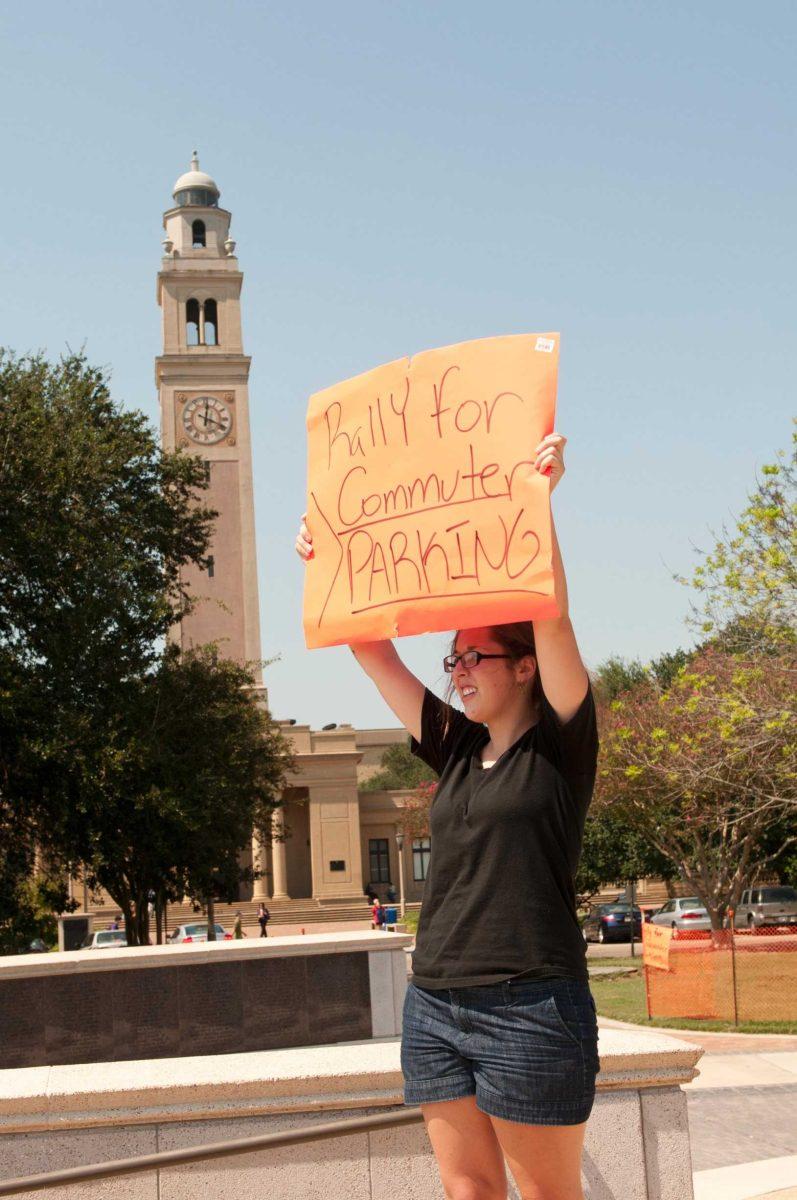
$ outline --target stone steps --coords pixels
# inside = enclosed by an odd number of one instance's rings
[[[311,898],[292,900],[267,900],[266,904],[271,915],[270,926],[287,925],[310,925],[317,926],[329,923],[356,922],[362,921],[365,927],[370,927],[370,909],[364,897],[362,901],[330,902],[322,904]],[[216,920],[226,928],[232,929],[237,912],[241,911],[244,926],[256,926],[259,901],[241,901],[231,905],[218,903],[215,907]],[[201,920],[204,914],[195,912],[189,904],[168,906],[167,923],[170,930],[185,922]],[[115,906],[102,905],[92,908],[95,928],[101,928],[112,921],[119,911]],[[407,909],[416,909],[421,906],[417,903],[406,905]]]

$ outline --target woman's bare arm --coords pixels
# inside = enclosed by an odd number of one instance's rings
[[[402,662],[391,640],[353,644],[350,648],[361,667],[376,686],[385,701],[394,714],[416,740],[420,740],[424,685]],[[306,514],[303,514],[296,545],[297,554],[306,562],[313,556],[312,536],[306,523]]]
[[[420,741],[422,708],[425,689],[423,684],[402,662],[392,641],[352,644],[350,648],[361,667],[375,684],[381,695],[394,714],[416,740]]]
[[[543,689],[560,722],[564,724],[574,716],[587,692],[589,678],[581,658],[572,624],[570,620],[566,576],[554,524],[552,518],[552,561],[555,593],[560,611],[560,617],[533,621],[538,670]],[[564,474],[563,452],[566,439],[561,434],[553,433],[542,440],[537,449],[536,470],[549,475],[551,492]]]

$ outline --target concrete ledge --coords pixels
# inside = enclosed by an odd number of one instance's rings
[[[362,1115],[401,1105],[400,1044],[394,1039],[238,1054],[20,1069],[0,1071],[0,1180],[48,1170],[294,1128],[355,1113]],[[51,1200],[87,1200],[99,1194],[134,1200],[190,1200],[206,1194],[216,1200],[293,1200],[298,1196],[323,1196],[338,1200],[444,1200],[439,1175],[424,1126],[412,1125],[148,1171],[99,1185],[55,1190]],[[680,1085],[693,1077],[701,1048],[658,1034],[600,1031],[601,1069],[596,1103],[588,1125],[582,1167],[588,1200],[689,1200],[693,1197],[686,1096]],[[519,1192],[510,1185],[509,1196],[516,1200]]]
[[[0,1070],[0,1133],[200,1119],[368,1106],[392,1106],[403,1103],[399,1039],[234,1054]],[[602,1069],[598,1078],[598,1092],[675,1088],[694,1079],[701,1049],[658,1034],[628,1034],[623,1031],[602,1031],[600,1041]]]
[[[104,950],[92,950],[9,956],[0,956],[0,982],[11,979],[113,970],[138,969],[145,967],[166,967],[222,961],[229,962],[252,959],[298,957],[339,953],[392,951],[409,948],[414,940],[412,935],[367,930],[363,931],[324,933],[203,943],[138,947],[122,947]]]
[[[14,1032],[0,1037],[0,1068],[7,1070],[51,1066],[250,1053],[400,1035],[407,980],[406,953],[411,937],[374,931],[361,931],[187,945],[131,948],[16,957],[0,961],[0,1029]]]

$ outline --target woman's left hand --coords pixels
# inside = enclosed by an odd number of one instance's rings
[[[539,473],[548,475],[550,482],[550,492],[552,492],[564,475],[565,469],[563,454],[567,440],[565,436],[553,431],[543,439],[536,448],[536,460],[534,466]]]

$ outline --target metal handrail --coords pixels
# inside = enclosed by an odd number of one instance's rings
[[[273,1148],[391,1127],[420,1123],[423,1119],[420,1107],[408,1107],[396,1112],[357,1118],[345,1118],[296,1129],[269,1133],[247,1138],[207,1144],[66,1169],[8,1180],[0,1181],[0,1196],[16,1195],[42,1188],[75,1184],[97,1179],[123,1175],[205,1159],[230,1156],[266,1148]]]

